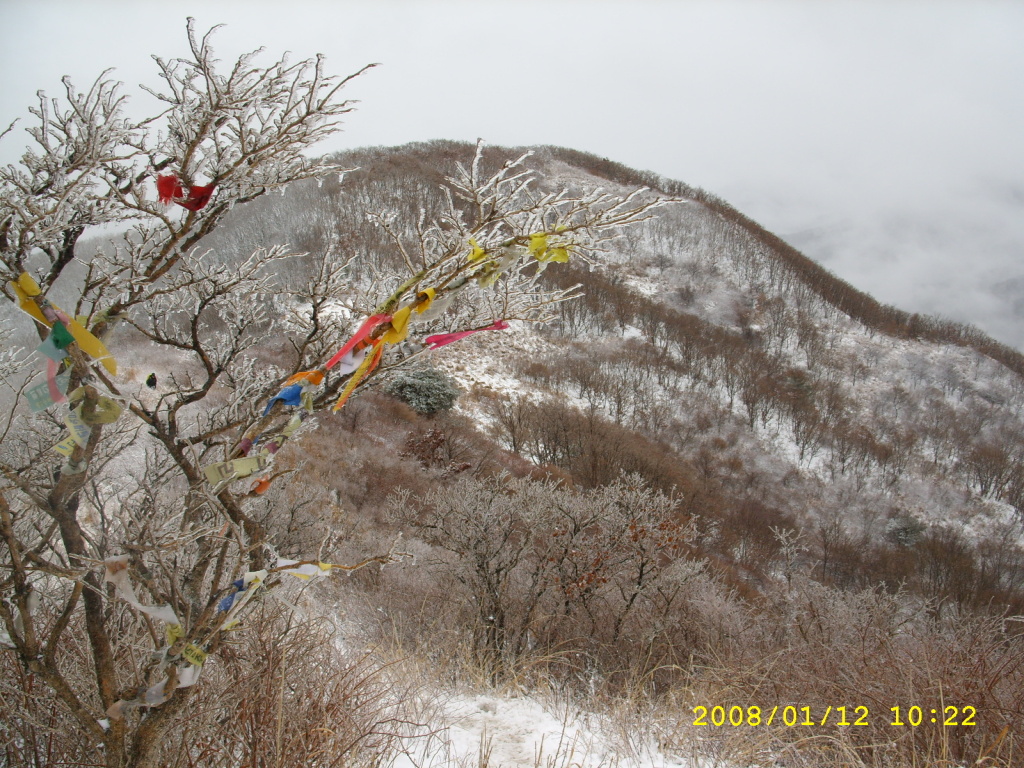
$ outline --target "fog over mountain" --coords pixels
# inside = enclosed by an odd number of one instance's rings
[[[330,73],[349,73],[372,61],[383,65],[352,84],[350,93],[362,103],[328,150],[441,139],[488,142],[512,146],[543,144],[573,147],[698,186],[720,196],[865,291],[910,310],[934,312],[974,323],[1006,343],[1024,346],[1024,320],[1018,310],[1024,230],[1022,200],[1024,114],[1018,88],[1024,77],[1024,4],[983,0],[968,2],[733,1],[536,2],[293,2],[284,7],[265,0],[167,3],[100,0],[86,4],[0,0],[0,15],[9,39],[0,53],[0,125],[5,126],[34,102],[38,88],[56,95],[66,74],[81,88],[111,65],[133,92],[136,82],[159,86],[150,57],[183,54],[185,15],[194,15],[201,30],[223,22],[216,44],[224,60],[259,45],[304,57],[322,51]],[[11,160],[14,135],[0,147]]]
[[[840,220],[822,217],[820,225],[783,231],[781,236],[799,250],[882,301],[908,310],[932,314],[970,323],[1003,342],[1021,349],[1024,345],[1024,219],[1019,189],[992,189],[974,199],[964,199],[960,207],[947,215],[895,211],[872,219],[862,218]]]

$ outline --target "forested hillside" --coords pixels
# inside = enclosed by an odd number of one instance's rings
[[[280,193],[239,195],[166,274],[190,296],[174,304],[155,280],[151,308],[106,331],[104,342],[120,357],[119,394],[142,420],[120,430],[94,461],[108,473],[73,499],[93,568],[120,551],[101,533],[122,513],[137,582],[150,591],[144,603],[187,605],[209,623],[240,594],[258,607],[237,626],[216,624],[201,682],[152,705],[141,677],[118,696],[173,735],[151,749],[159,765],[313,765],[454,765],[427,760],[442,691],[487,690],[568,703],[598,719],[612,748],[600,765],[684,765],[890,766],[1015,765],[1022,759],[1024,732],[1024,356],[973,329],[886,307],[838,279],[710,193],[573,150],[538,146],[522,166],[536,179],[527,192],[532,229],[516,230],[526,267],[486,261],[516,244],[482,247],[468,221],[488,220],[487,201],[445,191],[474,161],[474,146],[442,141],[395,148],[368,148],[322,160],[347,172],[281,185]],[[465,262],[443,279],[476,281],[391,344],[379,370],[346,401],[345,379],[328,378],[307,419],[280,388],[342,343],[381,300],[409,289],[394,276],[426,266],[431,246]],[[62,709],[60,693],[33,697],[33,674],[5,651],[2,714],[11,762],[49,738],[67,755],[98,753],[82,727],[58,727],[92,717]],[[593,237],[594,248],[534,246],[531,231],[559,237],[558,200],[598,200],[599,189],[639,207],[619,237]],[[243,457],[279,418],[302,427],[276,442],[266,483],[231,492],[200,475],[211,460]],[[125,614],[132,642],[114,635],[121,672],[143,666],[143,639],[165,656],[183,642]],[[134,234],[83,239],[65,275],[87,284]],[[297,567],[313,578],[345,563],[366,566],[254,598],[245,577]],[[178,587],[165,565],[189,537],[202,542],[203,560]],[[473,174],[485,180],[528,150],[488,146]],[[63,427],[43,413],[24,455],[42,456]],[[47,490],[63,482],[39,457],[20,470]],[[52,651],[54,667],[72,668],[85,643]],[[23,552],[46,552],[46,526],[36,525]],[[71,618],[52,600],[48,625],[63,632]],[[133,473],[150,478],[188,476],[151,492]],[[13,424],[21,413],[19,380],[8,395]],[[10,342],[38,344],[26,328],[13,328]],[[229,352],[213,354],[206,337],[231,340]],[[185,511],[150,523],[182,498]],[[126,293],[149,275],[125,276]],[[154,459],[157,442],[172,458]]]
[[[917,756],[974,758],[995,742],[1005,724],[1013,735],[1023,701],[1019,624],[1011,618],[1024,608],[1022,356],[973,329],[885,307],[819,267],[721,201],[702,191],[564,148],[537,148],[528,163],[545,189],[627,189],[640,183],[679,200],[608,247],[594,264],[555,265],[543,274],[553,288],[581,287],[581,299],[557,305],[553,322],[476,336],[430,358],[462,387],[454,413],[424,418],[380,392],[352,404],[335,427],[320,429],[302,470],[328,488],[351,525],[372,535],[399,530],[423,548],[416,564],[387,569],[368,588],[395,631],[430,658],[448,653],[454,635],[493,682],[524,674],[597,687],[612,697],[639,685],[654,698],[676,702],[680,740],[692,706],[702,704],[846,706],[870,706],[872,729],[843,731],[867,765]],[[398,257],[367,212],[396,210],[389,226],[410,236],[442,207],[441,173],[472,154],[469,145],[439,143],[357,151],[335,159],[354,169],[341,184],[305,185],[248,206],[211,245],[227,259],[267,240],[386,264]],[[980,727],[932,730],[891,727],[892,707],[939,700],[984,711]],[[485,156],[494,168],[522,150],[489,148]]]
[[[466,391],[459,406],[504,446],[539,466],[556,467],[589,488],[605,484],[624,472],[637,472],[658,489],[702,497],[694,509],[726,511],[740,498],[755,499],[771,508],[746,517],[763,520],[766,532],[775,513],[805,528],[828,528],[833,555],[819,567],[822,579],[867,579],[866,561],[874,558],[898,569],[878,579],[896,583],[906,576],[889,534],[902,526],[917,529],[916,544],[935,536],[980,556],[984,539],[1015,547],[1024,494],[1021,355],[972,329],[901,313],[858,293],[706,193],[567,150],[542,148],[529,161],[550,188],[641,182],[681,200],[609,248],[596,265],[572,263],[547,270],[544,278],[557,288],[581,287],[582,299],[558,305],[554,322],[471,340],[432,359],[462,382]],[[360,262],[383,264],[398,258],[364,212],[389,209],[405,212],[392,226],[414,229],[417,216],[437,215],[442,169],[471,152],[470,147],[438,142],[432,145],[359,151],[338,160],[357,168],[340,186],[312,184],[254,204],[210,244],[216,254],[242,253],[267,240],[315,252],[360,253]],[[997,574],[981,565],[976,579],[957,601],[1014,605],[1017,569],[1001,565]],[[519,151],[491,148],[494,165]]]

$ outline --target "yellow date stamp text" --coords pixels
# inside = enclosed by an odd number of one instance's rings
[[[872,719],[871,710],[866,706],[836,706],[818,707],[790,705],[776,705],[770,708],[757,706],[709,706],[699,705],[692,708],[694,726],[733,727],[784,726],[788,727],[811,726],[861,727],[881,724]],[[937,725],[943,727],[976,726],[977,709],[971,705],[933,707],[913,705],[889,707],[889,715],[882,724],[893,726],[911,726]]]

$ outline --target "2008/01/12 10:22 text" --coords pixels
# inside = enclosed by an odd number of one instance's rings
[[[870,711],[868,707],[827,706],[819,720],[813,715],[811,706],[777,705],[770,710],[756,706],[743,707],[736,705],[730,707],[697,705],[691,709],[695,716],[692,725],[731,726],[769,726],[778,724],[790,727],[797,726],[870,726]],[[926,708],[915,705],[906,708],[899,706],[889,707],[892,716],[887,724],[893,726],[920,726],[926,724],[940,725],[944,727],[963,726],[976,726],[977,709],[972,706],[945,706],[941,708]]]

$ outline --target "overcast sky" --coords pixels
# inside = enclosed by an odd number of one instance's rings
[[[185,16],[193,15],[201,30],[223,22],[214,44],[225,61],[261,45],[271,54],[326,55],[329,71],[345,75],[370,62],[383,63],[351,85],[348,96],[362,100],[342,135],[323,149],[446,138],[514,145],[545,143],[573,147],[706,188],[794,243],[849,281],[890,303],[972,322],[1005,341],[1024,348],[1024,2],[992,1],[684,0],[583,0],[440,2],[282,0],[233,2],[0,0],[0,124],[22,116],[39,88],[57,95],[65,73],[83,88],[109,66],[133,89],[139,81],[159,85],[150,55],[183,56]],[[8,137],[0,148],[0,160],[11,161],[19,144]]]

